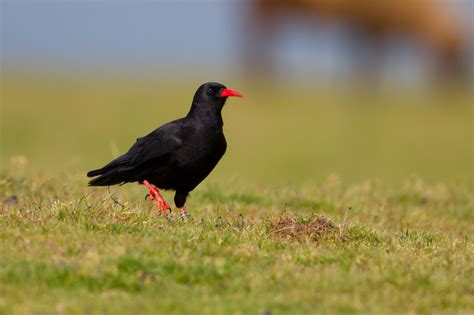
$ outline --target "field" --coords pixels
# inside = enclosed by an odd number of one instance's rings
[[[167,219],[158,216],[152,204],[143,200],[147,190],[137,185],[97,189],[86,186],[85,171],[103,164],[129,147],[135,138],[165,122],[185,114],[198,81],[141,81],[126,79],[101,80],[41,78],[10,74],[2,80],[1,129],[0,217],[2,245],[0,249],[0,313],[9,314],[169,314],[303,314],[307,313],[434,314],[471,314],[474,310],[474,227],[472,94],[461,90],[441,90],[430,94],[390,91],[371,92],[305,84],[273,88],[236,82],[228,86],[245,94],[244,100],[230,100],[224,109],[225,131],[230,148],[214,172],[188,198],[189,222],[183,223],[177,215]],[[165,191],[165,197],[171,202],[172,194]]]

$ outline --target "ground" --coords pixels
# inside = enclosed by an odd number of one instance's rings
[[[309,91],[320,95],[311,97],[294,89],[268,98],[269,90],[247,91],[247,102],[233,101],[226,105],[224,117],[229,151],[215,172],[191,194],[188,202],[189,222],[183,222],[177,213],[168,219],[159,216],[151,202],[143,200],[147,191],[143,186],[129,185],[107,189],[87,187],[86,170],[102,165],[127,147],[134,138],[186,111],[192,89],[188,85],[155,91],[153,83],[135,86],[129,83],[35,82],[17,78],[3,82],[2,134],[3,138],[0,183],[1,285],[0,314],[73,314],[77,313],[150,314],[154,313],[251,314],[357,313],[386,314],[471,314],[474,309],[474,248],[472,240],[474,229],[474,199],[472,183],[472,106],[465,103],[466,95],[450,93],[428,99],[417,96],[368,96],[360,92],[342,95],[321,89]],[[179,90],[187,91],[180,101],[162,108],[154,98],[163,93],[168,99]],[[165,199],[172,200],[172,192],[164,192]],[[246,93],[238,86],[228,84],[230,88]]]

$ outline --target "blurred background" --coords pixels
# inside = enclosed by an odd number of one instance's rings
[[[385,0],[349,0],[133,1],[45,1],[1,0],[1,164],[8,169],[24,168],[29,172],[82,172],[102,165],[126,150],[140,136],[168,121],[186,115],[196,87],[207,81],[217,81],[245,94],[244,100],[229,100],[224,110],[225,130],[229,146],[227,153],[209,179],[217,182],[235,178],[245,182],[271,186],[289,183],[318,182],[335,173],[347,183],[374,178],[397,184],[412,176],[420,176],[432,181],[473,182],[473,97],[471,84],[474,77],[473,18],[474,0]]]

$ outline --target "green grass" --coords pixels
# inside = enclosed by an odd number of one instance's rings
[[[462,188],[428,184],[418,179],[409,180],[404,187],[394,190],[372,181],[346,187],[333,178],[303,190],[295,190],[290,186],[268,190],[264,188],[229,185],[222,190],[206,185],[194,193],[189,203],[190,221],[184,224],[177,215],[168,220],[158,216],[152,206],[141,199],[145,191],[139,187],[123,188],[112,199],[106,190],[85,188],[83,179],[38,177],[31,180],[3,174],[0,190],[5,194],[20,196],[18,204],[5,207],[1,210],[2,264],[0,276],[3,288],[0,304],[5,314],[60,313],[192,313],[198,310],[207,314],[257,314],[263,310],[271,310],[272,314],[301,313],[447,313],[469,313],[474,309],[473,226],[474,219],[472,194]],[[302,235],[298,240],[283,238],[272,232],[271,223],[283,215],[293,214],[302,222],[315,213],[323,214],[337,224],[334,231],[316,240]]]
[[[2,82],[2,170],[0,174],[0,314],[195,314],[259,314],[267,310],[272,314],[337,313],[406,314],[471,314],[474,310],[474,196],[472,188],[472,109],[467,92],[442,92],[431,96],[363,93],[359,91],[336,93],[329,89],[292,86],[270,97],[270,88],[242,88],[235,84],[228,84],[248,97],[242,101],[233,100],[226,105],[224,116],[229,150],[215,171],[188,198],[189,223],[182,222],[177,214],[169,220],[158,216],[152,204],[143,199],[146,189],[135,184],[108,189],[87,187],[83,171],[100,165],[127,148],[134,138],[165,122],[186,112],[194,83],[70,81],[25,81],[11,76]],[[305,226],[315,214],[324,215],[334,223],[335,229],[317,238],[301,233],[295,238],[286,237],[272,225],[281,218],[289,216]],[[165,198],[172,201],[172,193],[164,192]]]
[[[401,183],[413,175],[432,181],[471,180],[474,142],[472,95],[470,91],[439,91],[435,94],[402,93],[396,90],[376,93],[352,90],[343,85],[337,88],[326,88],[316,85],[260,86],[249,83],[230,80],[226,85],[245,94],[245,99],[230,99],[223,111],[228,151],[212,175],[215,180],[226,180],[230,177],[237,177],[250,183],[277,185],[291,183],[299,184],[325,178],[331,174],[339,174],[345,182],[354,183],[377,177],[387,183]],[[129,148],[136,138],[145,134],[164,123],[187,114],[194,91],[201,81],[186,81],[182,82],[73,80],[24,79],[6,74],[2,84],[2,150],[0,158],[5,166],[12,156],[26,156],[30,169],[57,172],[61,170],[81,172],[100,166]]]

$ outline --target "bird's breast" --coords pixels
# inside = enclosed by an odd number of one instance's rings
[[[176,156],[179,156],[178,166],[185,168],[205,168],[209,165],[215,166],[225,152],[227,146],[225,138],[222,131],[199,129],[191,135],[184,145],[181,148],[182,152]]]

